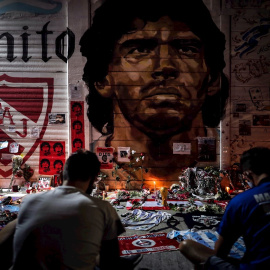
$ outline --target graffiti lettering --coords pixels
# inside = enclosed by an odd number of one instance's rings
[[[5,107],[4,109],[3,118],[8,118],[10,121],[10,125],[15,125],[12,118],[14,116],[11,115],[9,110],[11,109],[9,107]]]
[[[67,60],[73,55],[75,48],[75,36],[73,32],[67,27],[67,30],[62,32],[55,40],[55,53],[58,58],[67,63]],[[47,55],[48,37],[54,32],[48,30],[49,20],[43,27],[41,31],[36,31],[37,35],[41,35],[41,43],[42,47],[41,58],[44,62],[48,62],[52,57]],[[16,59],[16,55],[14,58],[14,37],[10,33],[6,32],[0,35],[1,40],[4,36],[7,41],[7,54],[6,59],[11,62]],[[21,34],[22,41],[23,53],[21,58],[24,62],[28,62],[33,56],[28,56],[28,48],[29,44],[28,44],[30,34],[26,33]],[[68,39],[68,49],[67,56],[64,56],[65,39],[66,35]],[[28,29],[28,26],[24,26],[23,29],[26,30]]]
[[[253,27],[253,28],[248,30],[242,37],[244,43],[234,49],[237,53],[239,50],[240,54],[240,58],[245,54],[247,54],[253,51],[258,44],[260,39],[267,36],[269,32],[270,26],[270,19],[266,18],[262,18],[260,21],[260,25],[258,26]]]
[[[258,52],[256,53],[259,54],[265,52],[269,50],[270,50],[270,43],[266,44],[265,46],[261,46]]]
[[[19,133],[21,132],[16,131],[16,132],[19,136],[23,138],[27,136],[27,121],[29,120],[25,119],[21,119],[22,122],[23,120],[23,134]]]
[[[269,73],[270,60],[266,60],[265,56],[260,56],[260,60],[249,60],[245,63],[236,64],[234,69],[233,72],[235,73],[236,79],[244,83],[248,82],[251,78],[256,77],[254,78],[259,77],[265,74]]]

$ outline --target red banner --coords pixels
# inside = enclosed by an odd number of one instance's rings
[[[65,161],[65,142],[63,141],[44,141],[40,142],[40,155],[39,170],[39,174],[44,175],[50,175],[59,174],[59,172],[63,170],[64,165]]]
[[[71,101],[70,105],[71,105],[70,113],[71,117],[71,136],[72,152],[75,152],[80,149],[84,149],[85,147],[84,127],[84,102],[78,101]]]
[[[158,233],[154,234],[138,235],[118,237],[120,250],[120,256],[127,256],[135,254],[140,254],[159,252],[178,250],[179,243],[176,240],[167,238],[167,234],[165,233]]]

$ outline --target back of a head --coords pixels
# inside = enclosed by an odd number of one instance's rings
[[[89,179],[94,180],[95,178],[98,174],[100,170],[100,163],[96,155],[97,154],[95,154],[89,151],[79,150],[78,151],[70,155],[65,164],[63,174],[64,180],[73,181],[80,181],[85,182],[89,180]]]
[[[256,174],[256,175],[260,175],[264,173],[270,175],[270,149],[265,147],[256,147],[248,150],[243,153],[240,160],[241,166],[243,171],[245,171],[249,170]]]

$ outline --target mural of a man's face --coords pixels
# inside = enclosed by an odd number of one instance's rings
[[[138,19],[133,22],[137,30],[122,36],[118,42],[115,49],[113,62],[109,66],[110,71],[107,77],[111,85],[116,85],[112,89],[121,110],[126,118],[139,129],[147,133],[153,132],[162,135],[184,130],[190,125],[200,110],[205,99],[206,91],[202,86],[204,81],[208,80],[208,76],[209,72],[204,59],[203,45],[199,37],[195,35],[185,23],[177,22],[172,21],[169,17],[162,17],[156,22],[147,22],[145,26],[142,20]]]

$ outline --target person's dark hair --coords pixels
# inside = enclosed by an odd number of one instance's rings
[[[57,142],[57,144],[56,142],[53,146],[54,151],[56,147],[59,146],[62,148],[63,151],[63,145],[61,143]]]
[[[40,162],[40,166],[42,167],[44,163],[48,163],[49,167],[50,165],[50,161],[47,159],[42,159]]]
[[[223,72],[225,65],[224,57],[225,43],[225,37],[213,21],[210,12],[204,4],[202,0],[136,0],[132,6],[131,1],[124,0],[107,0],[96,10],[92,26],[85,32],[80,41],[82,55],[88,59],[84,69],[83,79],[89,87],[89,94],[86,99],[88,106],[88,110],[87,114],[90,122],[102,135],[113,133],[113,107],[111,98],[104,98],[99,94],[94,85],[97,82],[102,83],[108,72],[108,68],[109,64],[112,60],[114,49],[117,41],[126,33],[132,31],[132,23],[135,18],[140,18],[146,21],[156,21],[163,16],[169,16],[172,20],[184,22],[190,27],[193,33],[200,37],[205,48],[205,55],[206,63],[210,70],[211,77],[211,81],[215,81],[221,75],[221,91],[218,91],[214,96],[207,95],[202,109],[204,125],[211,127],[216,127],[224,115],[226,103],[229,93],[229,82]],[[107,133],[102,132],[102,128],[107,123]]]
[[[53,165],[55,169],[56,164],[58,164],[58,163],[62,165],[63,167],[63,162],[60,160],[55,160]]]
[[[77,142],[81,143],[81,147],[83,144],[83,143],[81,139],[77,138],[73,140],[73,147],[75,147],[75,143]]]
[[[40,146],[42,150],[44,146],[48,146],[50,150],[50,144],[47,142],[43,142],[42,144],[41,142],[41,146]]]
[[[82,127],[82,122],[78,120],[77,120],[75,121],[74,121],[72,125],[73,127],[74,130],[75,125],[78,124]]]
[[[63,172],[63,176],[64,180],[73,181],[80,181],[85,182],[89,180],[89,178],[93,181],[94,181],[100,170],[100,163],[95,153],[88,151],[79,150],[70,155],[65,164]]]
[[[269,148],[261,147],[254,147],[244,152],[241,156],[240,161],[241,167],[243,172],[249,170],[258,175],[265,173],[270,175],[270,162],[269,164],[270,156],[270,150]]]

